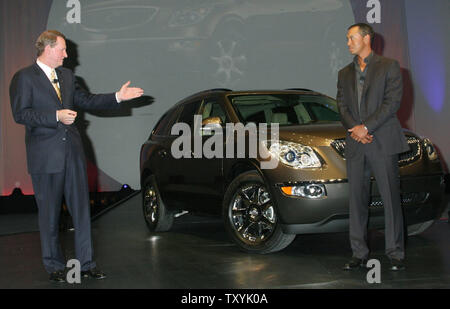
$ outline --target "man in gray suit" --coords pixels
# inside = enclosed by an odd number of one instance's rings
[[[17,72],[11,81],[10,90],[11,105],[13,116],[16,122],[26,126],[25,144],[26,142],[28,170],[31,175],[35,196],[39,212],[39,224],[43,262],[51,281],[64,282],[65,263],[59,242],[58,231],[62,197],[64,196],[75,227],[75,247],[76,257],[81,265],[81,276],[99,279],[105,278],[105,274],[98,269],[93,259],[90,218],[88,182],[85,159],[80,135],[74,124],[77,114],[76,109],[110,109],[117,108],[120,102],[138,97],[143,94],[143,89],[129,87],[130,82],[125,83],[118,92],[106,94],[90,94],[78,87],[72,71],[62,67],[63,61],[67,56],[65,37],[59,31],[47,30],[40,35],[36,42],[38,57],[35,63]]]
[[[402,94],[402,81],[400,68],[397,61],[377,55],[372,51],[371,44],[374,34],[373,30],[369,25],[361,23],[350,26],[347,33],[347,43],[350,53],[355,55],[354,61],[339,71],[337,87],[337,101],[342,123],[347,130],[345,154],[347,165],[347,174],[350,191],[350,241],[353,254],[352,258],[343,268],[347,270],[358,268],[365,265],[368,259],[369,251],[367,244],[367,228],[369,212],[370,188],[370,179],[372,172],[375,177],[381,197],[383,201],[385,217],[385,251],[391,262],[391,270],[397,270],[404,269],[404,241],[403,218],[401,206],[398,172],[398,154],[409,150],[405,137],[396,114],[400,106]]]

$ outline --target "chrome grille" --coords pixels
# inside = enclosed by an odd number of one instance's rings
[[[345,139],[335,139],[337,140],[333,140],[330,145],[334,148],[337,153],[344,158],[345,158],[345,148],[346,142],[345,144]]]
[[[430,194],[429,192],[405,192],[401,194],[401,202],[402,206],[416,205],[423,204],[427,202]],[[380,196],[372,196],[371,199],[369,206],[370,209],[382,209],[383,207],[383,202]]]
[[[411,136],[406,136],[407,142],[411,150],[401,153],[399,156],[399,166],[403,166],[407,165],[416,161],[420,158],[421,152],[421,145],[420,141],[417,137]],[[330,145],[331,145],[339,155],[345,158],[345,139],[337,139],[332,141]]]
[[[421,147],[420,140],[417,138],[413,136],[407,136],[407,142],[410,148],[410,151],[404,152],[399,155],[399,166],[403,166],[411,163],[416,161],[420,158],[421,152]]]

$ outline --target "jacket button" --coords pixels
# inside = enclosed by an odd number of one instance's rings
[[[64,141],[67,139],[65,137],[61,139]]]

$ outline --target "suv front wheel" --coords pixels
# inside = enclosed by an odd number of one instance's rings
[[[223,205],[223,216],[226,229],[236,244],[245,252],[264,254],[279,251],[285,248],[295,239],[296,235],[284,234],[281,228],[277,214],[277,210],[275,202],[271,197],[270,193],[263,179],[257,171],[250,171],[242,174],[235,178],[229,186],[225,194]]]

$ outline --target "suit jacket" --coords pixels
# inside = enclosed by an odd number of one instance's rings
[[[346,130],[363,123],[367,128],[370,134],[374,136],[373,145],[357,143],[347,131],[346,144],[346,157],[350,158],[358,152],[363,150],[365,146],[370,145],[371,149],[380,149],[384,154],[391,155],[400,153],[410,150],[405,137],[396,113],[400,107],[402,95],[402,78],[398,61],[374,54],[373,57],[368,65],[364,84],[361,97],[360,110],[358,107],[357,91],[355,82],[356,76],[355,72],[354,61],[339,71],[337,89],[337,102],[342,122]]]
[[[10,85],[10,99],[13,116],[16,122],[25,125],[26,129],[25,139],[27,154],[28,170],[30,174],[49,173],[55,173],[62,172],[64,168],[67,143],[80,156],[84,157],[83,149],[80,135],[75,125],[66,125],[57,121],[56,111],[62,109],[110,109],[119,107],[114,93],[94,95],[83,90],[76,85],[75,78],[71,70],[62,67],[56,68],[61,91],[62,104],[59,100],[51,83],[41,68],[36,63],[19,71],[14,76]]]

